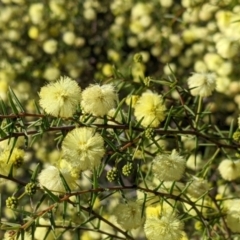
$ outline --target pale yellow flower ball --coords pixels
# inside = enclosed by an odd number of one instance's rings
[[[161,6],[165,8],[168,8],[172,6],[173,2],[173,0],[159,0]]]
[[[49,227],[36,227],[36,229],[34,233],[34,239],[37,240],[53,240],[55,239],[54,234],[51,230],[48,234],[48,231]],[[36,221],[38,221],[39,225],[44,225],[51,226],[51,224],[49,220],[42,218],[40,218]]]
[[[186,163],[187,168],[191,169],[197,171],[195,170],[199,170],[203,167],[204,163],[202,160],[202,156],[200,154],[196,155],[195,154],[191,154],[188,159]]]
[[[193,75],[187,79],[191,94],[194,96],[198,96],[205,97],[210,96],[215,89],[216,87],[216,79],[215,74],[211,73],[193,73]]]
[[[43,73],[43,77],[47,80],[49,81],[53,81],[58,78],[59,78],[60,74],[60,72],[58,68],[51,66],[50,66],[46,68]]]
[[[204,3],[201,8],[199,14],[199,18],[203,21],[210,21],[208,20],[212,19],[213,15],[218,8],[218,6],[208,3]]]
[[[110,64],[104,64],[102,68],[102,72],[104,76],[112,76],[113,72],[112,69],[112,65]]]
[[[129,97],[128,95],[125,101],[128,106],[130,106],[130,103],[133,108],[137,102],[139,98],[139,96],[137,95],[130,95]]]
[[[97,84],[95,85],[91,85],[85,89],[82,93],[82,97],[81,106],[84,112],[85,113],[94,114],[92,115],[101,117],[107,114],[110,110],[116,106],[116,103],[118,99],[118,97],[115,90],[113,85],[109,84],[106,84],[101,86]]]
[[[230,92],[230,88],[229,88],[231,81],[229,77],[224,76],[220,76],[216,78],[216,91],[221,92],[226,94]]]
[[[172,74],[176,72],[177,68],[175,63],[170,63],[166,65],[165,65],[163,69],[164,73],[167,75],[168,75]]]
[[[219,74],[221,76],[227,76],[231,74],[233,69],[233,63],[230,61],[227,61],[223,62],[220,68],[216,71],[218,75]]]
[[[207,192],[210,188],[208,183],[207,180],[193,176],[193,180],[190,184],[187,189],[188,195],[189,193],[192,197],[197,198],[198,198]]]
[[[240,199],[230,199],[232,200],[228,200],[224,201],[224,207],[226,211],[227,215],[226,216],[226,221],[227,225],[230,229],[231,231],[236,233],[240,233],[240,211],[239,209]]]
[[[150,91],[147,91],[142,94],[138,100],[135,106],[135,109],[134,114],[137,120],[137,121],[141,121],[141,125],[144,127],[158,127],[161,122],[165,119],[165,115],[166,107],[163,100],[162,96],[157,94]]]
[[[39,103],[41,107],[45,110],[46,113],[56,117],[60,117],[67,118],[72,117],[77,108],[78,104],[80,103],[81,95],[81,89],[78,85],[77,82],[68,77],[61,77],[58,81],[51,83],[41,88],[40,93],[39,92],[40,99]]]
[[[117,223],[126,230],[136,229],[137,228],[141,226],[144,222],[145,218],[142,214],[142,208],[143,206],[138,203],[134,201],[130,201],[126,204],[119,204],[115,210],[114,213],[115,217],[116,215]]]
[[[29,14],[31,21],[35,24],[39,24],[43,21],[44,5],[45,4],[38,2],[40,3],[32,3],[29,8]]]
[[[45,53],[49,54],[53,54],[57,51],[57,47],[58,43],[57,41],[53,39],[48,39],[50,40],[46,40],[43,44],[43,49]]]
[[[157,155],[154,159],[152,163],[152,170],[155,177],[161,181],[176,181],[180,179],[183,175],[185,170],[186,164],[186,163],[185,159],[181,156],[180,156],[178,152],[174,149],[171,153],[172,154],[165,154]]]
[[[240,160],[233,161],[228,159],[226,159],[222,161],[218,167],[218,169],[223,179],[230,181],[234,180],[240,177]]]
[[[63,36],[63,42],[68,45],[72,45],[74,44],[76,39],[76,34],[75,36],[74,32],[70,31],[68,31],[64,33]]]
[[[240,233],[240,211],[239,209],[237,210],[231,210],[227,213],[226,222],[227,225],[230,230],[235,233]]]
[[[92,8],[88,8],[84,10],[83,15],[85,19],[91,21],[89,20],[94,20],[96,17],[96,11]]]
[[[211,53],[213,52],[205,54],[203,60],[204,58],[204,63],[205,63],[209,71],[217,71],[222,65],[224,61],[223,61],[222,57],[218,56],[220,55],[216,53]]]
[[[63,1],[50,0],[49,2],[49,6],[51,11],[51,15],[55,18],[63,20],[65,19],[67,15],[65,5],[64,7],[65,2]]]
[[[73,176],[72,175],[70,171],[66,169],[63,169],[59,170],[59,169],[55,167],[50,165],[39,173],[38,178],[39,183],[41,187],[44,187],[52,191],[54,191],[62,193],[66,192],[66,188],[65,187],[62,179],[60,175],[61,172],[61,174],[65,180],[69,188],[72,190],[76,188],[76,178]]]
[[[148,240],[157,240],[161,239],[168,240],[178,240],[182,238],[183,234],[183,228],[184,224],[177,217],[173,212],[169,212],[171,213],[165,213],[158,216],[147,217],[146,220],[144,227],[144,231]]]
[[[95,129],[91,128],[84,127],[82,128],[77,128],[69,132],[63,141],[62,146],[63,153],[64,157],[71,165],[77,169],[81,170],[85,170],[89,169],[92,170],[100,165],[101,160],[105,153],[104,145],[104,141],[101,135],[95,132]]]
[[[238,54],[239,50],[239,45],[237,41],[229,38],[221,38],[216,44],[217,53],[222,57],[225,58],[229,59],[232,58]]]

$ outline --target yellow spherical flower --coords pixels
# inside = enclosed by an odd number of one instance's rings
[[[182,176],[185,170],[186,165],[186,161],[184,160],[182,156],[181,157],[175,149],[174,149],[170,155],[168,154],[162,154],[155,157],[152,164],[152,170],[156,178],[160,180],[161,181],[175,181],[179,180]]]
[[[161,215],[157,216],[151,216],[146,218],[146,223],[145,221],[144,229],[147,239],[152,240],[157,240],[161,239],[168,240],[179,240],[182,238],[183,234],[183,223],[178,219],[174,213],[170,211],[169,213],[163,212]]]
[[[226,221],[228,228],[230,228],[231,231],[236,233],[240,233],[240,211],[238,210],[232,210],[234,211],[229,211],[227,214]]]
[[[226,221],[227,225],[233,233],[234,232],[240,233],[240,211],[239,209],[240,199],[230,199],[232,200],[227,200],[223,202],[224,204],[224,208],[226,211]]]
[[[164,104],[162,96],[157,94],[150,91],[146,91],[148,92],[143,93],[141,97],[138,100],[135,106],[135,109],[134,114],[138,122],[139,121],[141,120],[141,125],[145,127],[157,127],[165,118],[165,112],[166,108]]]
[[[91,128],[84,127],[82,128],[77,128],[68,133],[63,142],[62,146],[64,157],[72,166],[78,169],[83,170],[92,169],[99,166],[101,160],[104,155],[105,151],[104,146],[104,141],[101,135],[95,132],[95,130]]]
[[[139,227],[143,224],[145,219],[143,215],[142,217],[142,206],[136,202],[134,201],[130,201],[126,204],[119,204],[116,209],[115,208],[114,214],[116,217],[117,223],[126,230],[128,230],[135,229]]]
[[[193,181],[192,181],[187,189],[188,194],[189,194],[193,197],[198,198],[207,192],[209,189],[210,188],[208,183],[207,180],[206,180],[202,178],[198,178],[194,176],[193,177]]]
[[[213,91],[216,87],[216,79],[215,74],[211,73],[193,73],[193,75],[192,76],[188,78],[188,83],[190,90],[190,91],[193,96],[197,96],[206,97],[211,95]]]
[[[85,89],[82,93],[82,98],[81,105],[84,112],[87,113],[93,114],[95,116],[99,116],[101,117],[107,114],[109,110],[110,110],[115,107],[116,103],[116,102],[118,98],[113,85],[109,84],[106,84],[101,86],[99,85],[92,85]]]
[[[43,44],[43,49],[45,53],[50,54],[54,54],[57,50],[58,42],[54,39],[48,39],[50,40],[46,40]]]
[[[240,160],[234,161],[227,159],[226,159],[222,161],[219,166],[218,169],[223,179],[230,181],[234,180],[240,177]]]
[[[71,190],[75,188],[76,188],[76,178],[72,176],[71,172],[67,169],[63,169],[59,170],[59,169],[51,165],[52,166],[49,166],[45,169],[41,171],[38,177],[38,181],[39,181],[41,187],[45,186],[44,187],[50,190],[58,192],[66,192],[66,187],[65,189],[64,184],[60,174],[61,173],[67,184]]]
[[[80,102],[81,96],[81,89],[78,85],[77,82],[68,77],[59,77],[61,78],[57,81],[53,83],[49,83],[49,84],[41,88],[41,90],[39,94],[40,98],[40,105],[45,111],[47,113],[53,116],[67,118],[72,117],[77,107]]]

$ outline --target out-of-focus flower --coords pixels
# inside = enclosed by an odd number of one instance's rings
[[[53,81],[59,77],[60,76],[60,72],[58,68],[49,66],[49,67],[46,68],[43,73],[43,77],[47,80],[49,81]]]
[[[63,34],[63,39],[64,43],[66,43],[68,45],[73,45],[76,39],[76,34],[75,36],[74,32],[68,31]]]
[[[165,115],[166,107],[164,104],[162,96],[157,94],[150,91],[146,91],[148,92],[143,93],[139,99],[134,107],[135,109],[134,114],[138,122],[139,121],[141,120],[141,125],[145,127],[156,127],[165,119]]]
[[[40,218],[37,220],[38,224],[42,225],[49,226],[49,227],[37,227],[37,223],[36,225],[36,229],[34,233],[34,239],[37,240],[54,240],[55,236],[54,238],[55,234],[51,231],[49,232],[48,230],[50,226],[51,226],[51,224],[49,220],[42,218]]]
[[[81,96],[81,89],[78,85],[77,82],[68,77],[59,77],[61,78],[57,81],[53,83],[49,83],[49,84],[41,88],[39,95],[40,97],[40,105],[45,111],[47,113],[53,116],[67,118],[72,117],[77,107],[80,102]]]
[[[227,225],[230,229],[231,231],[236,233],[240,233],[240,213],[239,209],[238,211],[234,210],[236,211],[229,211],[227,214],[226,221]]]
[[[136,202],[132,201],[130,201],[126,204],[119,204],[115,210],[114,213],[115,217],[116,215],[117,223],[126,230],[128,230],[135,229],[139,227],[144,223],[145,218],[146,217],[142,216],[142,206]]]
[[[95,116],[99,116],[101,117],[107,114],[111,109],[115,107],[118,97],[116,93],[113,85],[110,84],[106,84],[101,86],[99,85],[92,85],[85,89],[82,93],[82,97],[81,106],[84,112],[85,113],[89,113],[94,115]]]
[[[230,229],[231,231],[236,233],[240,233],[240,211],[239,209],[240,199],[231,199],[233,200],[228,200],[224,201],[224,206],[226,209],[227,216],[226,217],[226,221],[227,225]]]
[[[161,181],[175,181],[179,180],[182,176],[185,170],[186,165],[186,161],[184,160],[182,156],[180,156],[178,152],[174,149],[170,155],[168,154],[162,154],[155,157],[152,163],[152,170],[155,177]]]
[[[99,166],[101,160],[104,155],[105,151],[104,146],[104,141],[101,135],[95,132],[95,130],[91,128],[84,127],[82,128],[77,128],[69,132],[65,138],[63,142],[62,146],[64,157],[72,166],[80,170],[94,169],[94,168]]]
[[[239,51],[239,45],[237,41],[232,39],[226,38],[222,38],[217,42],[216,47],[218,53],[221,57],[229,59],[235,56]]]
[[[192,181],[187,189],[188,195],[189,193],[192,197],[197,198],[198,198],[209,190],[209,186],[207,181],[205,179],[199,178],[198,178],[194,176]]]
[[[9,164],[11,166],[12,164],[17,168],[21,166],[23,162],[25,153],[22,149],[16,148],[14,148],[11,152],[11,150],[9,147],[2,152],[0,154],[0,164]]]
[[[234,180],[240,177],[240,160],[234,161],[227,159],[226,159],[222,161],[218,167],[218,169],[223,179],[230,181]]]
[[[31,21],[35,24],[40,24],[43,20],[43,14],[44,8],[44,4],[39,2],[40,3],[34,3],[30,5],[29,10],[29,14]]]
[[[215,74],[211,73],[193,73],[193,75],[192,76],[188,78],[188,83],[190,90],[190,91],[193,96],[197,96],[206,97],[211,95],[213,91],[216,87],[216,79]]]
[[[66,192],[66,188],[64,186],[63,181],[60,175],[60,173],[61,173],[66,182],[68,186],[71,190],[75,188],[76,186],[76,178],[72,176],[71,172],[67,169],[63,169],[59,170],[59,169],[53,166],[48,166],[46,169],[42,170],[38,176],[38,179],[41,187],[45,186],[44,187],[50,190],[58,192]]]
[[[182,238],[183,234],[183,228],[184,224],[178,219],[174,211],[168,207],[160,207],[152,208],[154,207],[149,208],[148,206],[146,219],[144,227],[144,231],[148,240],[157,240],[161,239],[168,240],[179,240]]]
[[[195,154],[191,154],[188,159],[186,163],[186,165],[189,169],[196,170],[200,170],[203,166],[204,162],[202,160],[202,156],[199,154],[195,156]]]
[[[46,52],[48,54],[53,54],[57,51],[57,47],[58,43],[57,41],[53,39],[48,39],[50,40],[46,40],[43,44],[43,48],[44,52]]]

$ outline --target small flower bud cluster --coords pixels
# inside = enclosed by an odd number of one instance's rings
[[[130,163],[128,162],[127,164],[123,166],[122,171],[123,175],[128,176],[131,174],[132,168],[132,163]]]
[[[31,182],[29,183],[25,186],[25,192],[29,195],[31,196],[35,194],[37,190],[37,185],[35,183]]]
[[[154,135],[154,129],[152,128],[147,128],[144,133],[145,133],[145,137],[149,139],[153,139],[152,138]]]
[[[118,168],[114,167],[112,169],[107,172],[107,176],[106,177],[109,182],[114,182],[112,181],[116,180],[117,176],[117,169]]]
[[[13,197],[8,197],[6,201],[6,207],[12,209],[16,208],[18,204],[18,199],[16,197],[12,196]]]

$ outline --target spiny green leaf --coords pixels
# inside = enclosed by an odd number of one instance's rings
[[[47,194],[53,201],[53,202],[58,203],[60,199],[58,198],[60,197],[58,197],[45,187],[43,185],[43,187]]]

